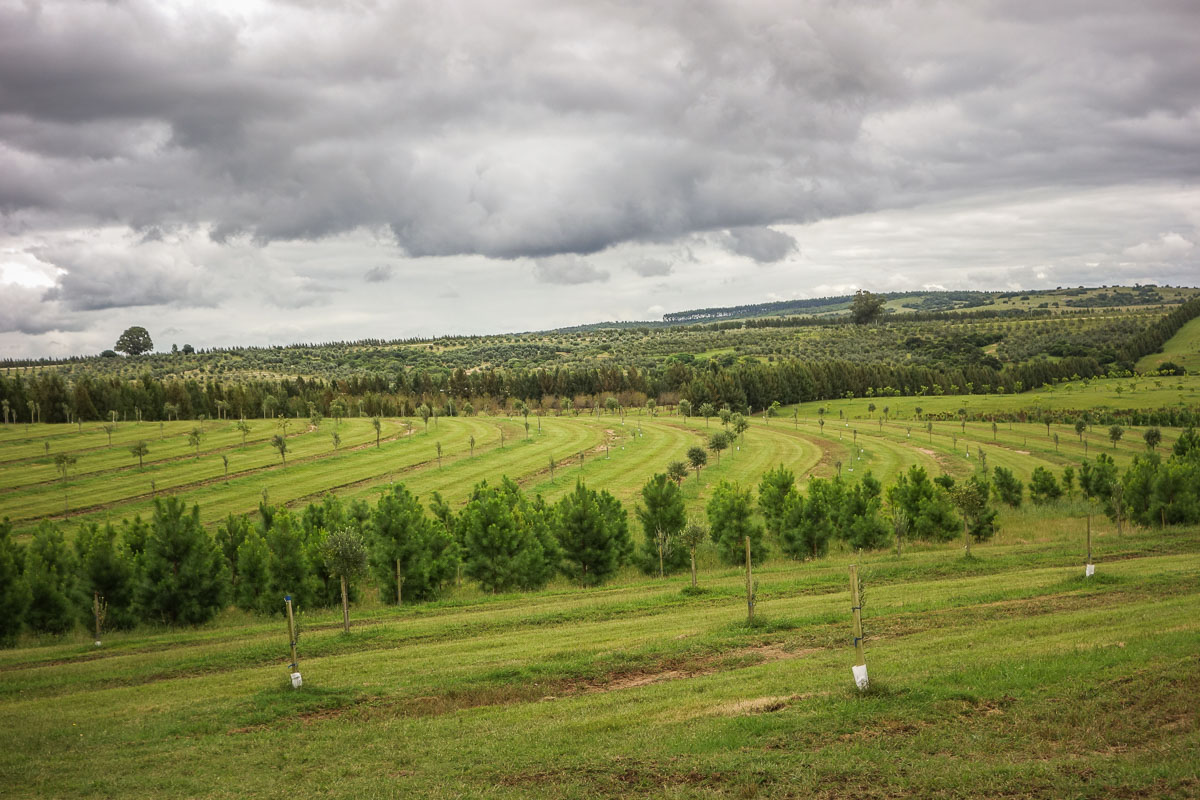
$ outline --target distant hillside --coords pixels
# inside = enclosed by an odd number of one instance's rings
[[[1149,284],[1132,287],[1066,288],[1042,290],[996,292],[974,291],[918,291],[878,293],[887,303],[886,310],[891,313],[946,311],[992,307],[1005,308],[1105,308],[1176,304],[1184,302],[1197,294],[1197,289],[1162,287]],[[814,316],[847,313],[853,294],[732,306],[694,309],[664,314],[663,324],[682,324],[774,316]]]

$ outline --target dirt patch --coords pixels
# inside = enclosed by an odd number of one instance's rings
[[[795,703],[817,696],[816,692],[783,696],[768,696],[743,700],[717,707],[711,712],[715,715],[724,716],[737,716],[772,713],[782,710]]]
[[[621,756],[611,758],[611,768],[583,766],[573,766],[569,769],[558,769],[497,774],[493,779],[497,784],[507,786],[553,786],[576,781],[586,781],[590,789],[598,796],[628,796],[633,793],[658,796],[665,787],[717,787],[744,776],[737,773],[680,769],[674,765],[678,757],[672,757],[661,763],[642,761]],[[765,785],[767,779],[761,778],[758,784]]]
[[[667,670],[662,672],[630,675],[617,678],[602,684],[595,684],[587,686],[584,691],[588,693],[606,692],[639,687],[665,681],[673,680],[695,676],[703,673],[680,670]]]
[[[809,648],[790,651],[776,644],[766,644],[732,651],[675,667],[616,674],[605,679],[584,684],[566,692],[566,694],[607,692],[640,687],[662,682],[703,676],[726,670],[758,665],[775,661],[798,658],[817,652],[818,648]]]
[[[914,735],[923,729],[929,727],[930,723],[921,720],[913,722],[889,719],[885,718],[869,726],[850,733],[843,734],[838,737],[839,741],[846,742],[866,741],[882,737],[888,737]]]

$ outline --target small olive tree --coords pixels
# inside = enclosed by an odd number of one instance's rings
[[[330,573],[340,578],[343,612],[344,632],[349,633],[348,587],[350,582],[365,572],[367,565],[367,549],[362,537],[355,531],[347,529],[338,529],[329,534],[325,543],[325,561]]]

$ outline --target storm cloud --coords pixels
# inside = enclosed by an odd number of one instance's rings
[[[545,309],[613,315],[647,308],[666,279],[682,307],[708,304],[698,270],[720,285],[735,268],[723,254],[794,270],[797,283],[811,284],[810,226],[867,217],[887,223],[887,213],[974,209],[1102,196],[1119,206],[1122,189],[1190,190],[1200,174],[1200,7],[1192,2],[991,3],[854,5],[839,2],[503,3],[470,2],[374,4],[89,2],[0,3],[0,259],[60,269],[35,318],[9,308],[17,296],[0,291],[0,327],[10,331],[87,329],[86,314],[127,307],[214,308],[245,292],[279,308],[329,307],[345,329],[337,339],[431,331],[387,330],[388,318],[361,310],[438,272],[459,286],[512,294],[524,317],[489,321],[523,330],[558,323]],[[1086,238],[1073,226],[1059,232],[1070,249],[1172,275],[1196,261],[1197,216],[1166,202],[1163,215],[1123,237]],[[989,261],[1016,240],[993,232],[965,246],[967,260]],[[906,274],[910,289],[940,277],[939,243],[930,239],[923,264]],[[522,280],[565,293],[583,283],[607,294],[549,304]],[[842,279],[868,286],[894,281],[895,274],[864,268]],[[41,341],[0,333],[0,351],[27,350]],[[1023,251],[1002,268],[1036,276],[1040,267]],[[646,284],[634,289],[605,280],[623,265]],[[474,324],[471,291],[444,306]],[[671,255],[694,247],[698,262],[680,265]],[[895,225],[892,248],[915,247]],[[93,245],[114,243],[100,258],[82,257]],[[228,329],[233,340],[264,329]],[[956,252],[971,229],[953,234]]]

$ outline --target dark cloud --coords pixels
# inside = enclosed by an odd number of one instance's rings
[[[599,269],[586,260],[574,255],[568,254],[537,259],[534,263],[533,270],[535,280],[541,283],[564,285],[571,285],[607,281],[609,277],[608,273]]]
[[[114,4],[70,2],[5,6],[0,12],[0,131],[6,188],[0,200],[6,210],[37,208],[140,226],[175,223],[209,226],[220,242],[243,234],[258,241],[318,239],[361,227],[386,226],[410,255],[480,254],[503,258],[597,252],[615,244],[734,227],[803,222],[913,199],[916,193],[974,192],[1000,185],[1044,185],[1046,179],[1095,185],[1150,176],[1196,176],[1199,86],[1193,32],[1200,24],[1200,7],[1188,3],[1096,4],[1049,12],[1036,3],[934,8],[909,2],[867,13],[839,3],[710,3],[702,13],[682,2],[654,9],[565,3],[550,14],[476,3],[464,27],[462,8],[270,5],[260,14],[233,17],[197,5],[172,11],[149,1]]]
[[[46,310],[66,316],[133,305],[206,306],[247,290],[263,303],[292,308],[331,302],[338,286],[366,289],[386,276],[444,269],[457,286],[478,286],[480,270],[518,270],[515,259],[534,259],[534,278],[543,283],[598,283],[622,268],[674,283],[694,265],[676,252],[684,243],[702,241],[763,263],[799,261],[796,227],[935,206],[979,207],[1124,189],[1129,197],[1148,185],[1187,189],[1200,178],[1199,4],[1182,0],[931,4],[910,0],[866,7],[834,0],[593,4],[589,2],[322,3],[252,0],[230,12],[223,5],[49,0],[0,6],[0,251],[71,250]],[[1199,241],[1196,220],[1172,211],[1123,238],[1083,241],[1060,227],[1061,248],[1107,249],[1116,265],[1124,248],[1172,275],[1191,268],[1197,256],[1164,235]],[[322,261],[318,284],[305,284],[310,254],[336,251],[336,240],[364,235],[374,239],[341,261]],[[955,252],[956,265],[1017,244],[1018,237],[991,238]],[[171,256],[188,235],[209,240],[205,258]],[[132,234],[96,255],[84,240],[112,231]],[[894,248],[914,253],[902,229],[890,228]],[[260,263],[246,249],[277,252]],[[1096,218],[1119,218],[1108,206]]]
[[[368,269],[364,275],[364,280],[368,283],[382,283],[391,280],[394,274],[394,268],[390,265],[385,264],[375,266]]]
[[[798,251],[797,242],[792,236],[766,227],[742,227],[731,229],[724,238],[724,244],[730,252],[747,257],[761,264],[777,262]]]

